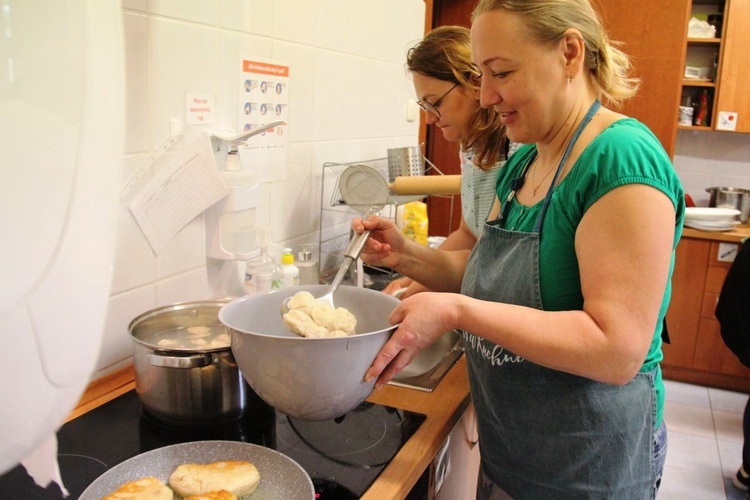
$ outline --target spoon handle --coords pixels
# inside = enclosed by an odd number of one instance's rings
[[[328,294],[333,295],[345,278],[348,271],[351,266],[359,257],[370,235],[371,230],[365,230],[363,233],[357,234],[352,238],[343,254],[344,260],[340,266],[329,288]],[[377,214],[381,211],[379,206],[372,206],[364,218]]]
[[[345,254],[344,260],[340,266],[332,282],[326,295],[332,296],[337,290],[345,278],[351,266],[355,259],[353,259],[349,256]]]

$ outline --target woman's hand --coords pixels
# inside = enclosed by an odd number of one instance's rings
[[[390,314],[389,321],[393,324],[399,324],[399,327],[383,347],[365,376],[367,382],[377,377],[376,387],[380,388],[389,381],[414,359],[418,352],[433,343],[444,334],[454,329],[456,322],[456,304],[457,294],[427,292],[417,294],[405,300]]]
[[[371,230],[370,237],[364,247],[360,256],[363,262],[371,265],[395,268],[399,262],[401,252],[405,244],[406,240],[403,236],[398,228],[392,220],[376,216],[371,216],[366,219],[356,218],[352,221],[352,229],[358,233],[362,233],[367,229]]]
[[[400,277],[390,282],[383,290],[384,293],[389,294],[393,294],[402,289],[409,287],[413,282],[412,278],[404,277]]]

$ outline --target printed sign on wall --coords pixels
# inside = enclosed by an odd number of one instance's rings
[[[243,166],[248,165],[260,174],[261,180],[266,181],[286,179],[288,99],[289,95],[289,67],[287,63],[254,57],[247,55],[240,55],[241,63],[239,93],[239,116],[238,133],[247,132],[268,123],[282,119],[285,123],[247,140],[247,148],[239,149]]]

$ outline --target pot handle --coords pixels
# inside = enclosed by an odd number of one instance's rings
[[[188,356],[164,356],[152,353],[148,353],[148,357],[149,361],[152,366],[173,368],[192,368],[208,366],[212,364],[212,356],[203,354]]]

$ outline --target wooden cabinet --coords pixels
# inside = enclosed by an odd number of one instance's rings
[[[692,15],[703,18],[712,14],[721,16],[721,32],[718,38],[687,38],[685,61],[685,65],[709,68],[709,77],[703,80],[683,79],[681,87],[681,104],[688,102],[694,105],[700,101],[702,93],[707,96],[709,112],[706,125],[678,126],[685,129],[750,132],[750,95],[747,91],[747,83],[750,79],[750,67],[747,60],[747,54],[750,49],[750,0],[692,0]]]
[[[641,81],[641,88],[636,96],[626,101],[618,111],[635,118],[647,125],[660,141],[671,158],[674,154],[680,98],[678,90],[684,71],[683,65],[684,43],[690,11],[690,0],[632,0],[625,2],[621,0],[601,0],[596,2],[603,24],[611,39],[623,43],[619,48],[629,56],[633,67],[633,72]]]
[[[728,0],[725,10],[722,33],[723,39],[717,102],[715,107],[716,117],[714,124],[715,130],[727,130],[733,128],[738,132],[750,133],[750,95],[748,82],[750,82],[750,66],[747,55],[750,51],[750,0]]]
[[[678,245],[672,285],[672,297],[667,315],[667,323],[672,343],[663,345],[664,359],[662,363],[664,377],[668,379],[750,393],[750,369],[741,364],[736,357],[725,345],[720,334],[720,326],[714,315],[716,304],[731,263],[724,256],[739,248],[739,244],[691,238],[683,238]]]
[[[721,33],[717,33],[717,37],[707,38],[691,38],[686,26],[687,37],[683,70],[683,77],[680,88],[680,106],[694,107],[693,124],[679,124],[677,128],[696,130],[711,130],[714,124],[716,114],[715,110],[717,91],[720,79],[720,73],[722,41]],[[692,0],[690,16],[705,20],[710,16],[723,16],[725,0]],[[700,77],[694,75],[691,79],[688,75],[688,67],[702,70]],[[705,101],[705,111],[700,111],[702,101]],[[704,113],[703,124],[699,117]]]

